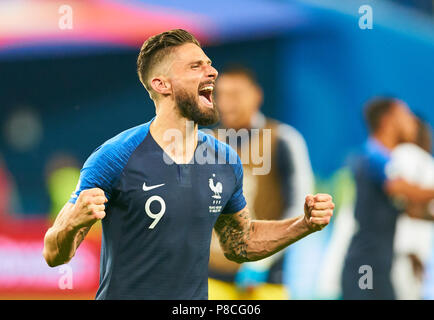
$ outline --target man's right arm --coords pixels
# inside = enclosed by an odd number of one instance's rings
[[[428,212],[428,203],[434,199],[434,189],[430,189],[422,188],[416,185],[407,182],[403,179],[399,178],[399,179],[390,180],[386,181],[385,186],[386,191],[390,196],[395,197],[400,197],[406,199],[406,212],[410,217],[415,218],[434,221],[434,217]]]
[[[422,188],[417,185],[408,182],[395,173],[400,172],[393,159],[388,156],[385,156],[377,152],[371,152],[368,156],[369,173],[375,182],[382,186],[387,195],[393,198],[404,199],[406,204],[406,213],[413,218],[426,219],[427,217],[423,210],[419,210],[422,206],[427,206],[430,201],[434,199],[434,189],[428,189]],[[415,205],[417,209],[415,210]]]
[[[107,201],[104,191],[98,188],[83,190],[74,204],[67,202],[58,215],[53,225],[46,233],[44,239],[44,244],[43,255],[48,265],[54,267],[69,262],[75,254],[78,247],[94,223],[105,217],[105,204]]]
[[[385,187],[388,194],[392,196],[403,196],[410,201],[416,203],[427,203],[434,199],[434,189],[422,188],[416,185],[407,182],[403,179],[399,178],[398,179],[390,180],[386,181]]]

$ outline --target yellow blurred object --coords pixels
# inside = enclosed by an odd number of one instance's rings
[[[51,202],[50,219],[54,220],[62,208],[69,199],[72,193],[75,189],[80,175],[80,169],[73,167],[63,167],[52,171],[48,178],[48,188],[50,196]]]
[[[62,208],[65,204],[70,198],[72,193],[76,188],[79,179],[80,173],[80,169],[76,167],[64,167],[54,170],[48,178],[48,184],[49,192],[51,200],[50,220],[54,221],[56,217]],[[87,238],[91,237],[97,239],[101,236],[102,226],[100,221],[97,221],[92,227],[87,236]]]
[[[237,288],[235,284],[222,281],[210,278],[208,279],[209,289],[209,300],[288,300],[290,297],[289,293],[287,289],[284,285],[279,284],[275,284],[265,283],[258,286],[250,290],[242,291]]]

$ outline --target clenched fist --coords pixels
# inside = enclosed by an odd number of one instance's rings
[[[76,202],[72,211],[72,215],[71,220],[72,225],[77,228],[88,227],[92,225],[97,221],[104,218],[106,214],[105,211],[105,204],[108,200],[105,196],[104,191],[98,188],[83,190],[80,194]]]
[[[333,210],[335,206],[330,195],[326,194],[316,194],[315,196],[311,195],[306,196],[304,209],[305,213],[305,220],[308,225],[311,229],[316,231],[322,229],[329,224],[330,220],[333,215]]]

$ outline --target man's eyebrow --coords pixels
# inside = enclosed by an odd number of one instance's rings
[[[190,65],[197,64],[202,65],[206,63],[207,64],[211,65],[212,63],[213,62],[209,59],[205,60],[197,60],[190,63]]]

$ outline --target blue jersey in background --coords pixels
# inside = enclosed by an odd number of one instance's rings
[[[357,191],[355,208],[356,232],[352,239],[346,257],[342,277],[342,290],[344,299],[394,299],[395,297],[390,276],[394,251],[394,239],[397,219],[399,212],[383,188],[386,178],[385,168],[390,159],[389,151],[378,141],[370,138],[365,145],[363,154],[356,161],[353,168]],[[359,272],[361,266],[368,266],[372,268],[373,282],[373,289],[364,289],[359,286],[359,280],[366,272]]]

